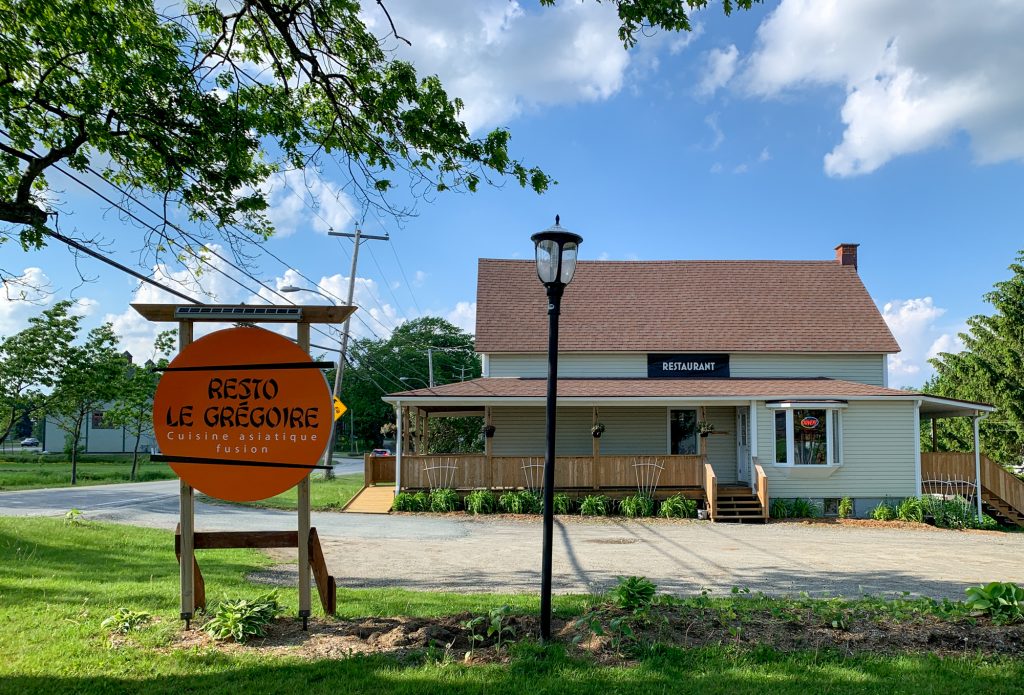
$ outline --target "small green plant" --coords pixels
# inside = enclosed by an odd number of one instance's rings
[[[428,493],[421,490],[413,494],[413,503],[414,509],[411,511],[419,511],[421,512],[430,510],[430,501]]]
[[[404,512],[411,512],[420,511],[414,495],[408,492],[400,492],[393,497],[392,508],[393,511]]]
[[[466,654],[471,660],[476,643],[483,642],[486,638],[495,637],[495,651],[500,651],[503,645],[507,645],[516,635],[516,630],[510,619],[512,609],[508,604],[489,610],[487,614],[477,616],[463,623],[464,627],[470,632],[470,651]]]
[[[769,512],[772,519],[784,519],[790,517],[790,505],[783,499],[777,498],[771,501]]]
[[[900,502],[896,509],[896,515],[899,520],[908,522],[923,523],[924,509],[920,499],[915,497],[909,497]]]
[[[882,501],[871,511],[871,519],[879,521],[890,521],[896,518],[896,512],[893,508],[887,501]]]
[[[232,639],[237,642],[241,643],[254,636],[263,637],[266,633],[266,627],[283,611],[277,600],[278,596],[276,589],[253,599],[244,599],[221,601],[213,610],[210,618],[203,626],[203,630],[216,640]]]
[[[711,435],[715,430],[714,424],[708,421],[698,421],[696,425],[698,433],[703,436]]]
[[[645,577],[635,576],[625,577],[620,575],[618,584],[610,591],[610,596],[614,605],[622,609],[634,612],[642,611],[648,608],[654,600],[656,593],[656,585]]]
[[[76,508],[70,508],[65,514],[63,518],[63,522],[65,526],[79,526],[85,523],[82,517],[82,511]]]
[[[113,633],[125,634],[134,631],[151,620],[152,616],[148,613],[143,611],[137,611],[124,607],[119,607],[115,613],[105,619],[101,623],[101,627],[109,630]]]
[[[655,502],[650,496],[639,494],[625,497],[621,500],[620,507],[621,513],[627,517],[634,518],[654,516]]]
[[[589,495],[580,502],[580,513],[584,516],[605,516],[609,514],[611,502],[605,495]]]
[[[541,512],[542,508],[542,501],[539,495],[529,490],[521,490],[519,491],[512,491],[502,494],[498,500],[498,507],[507,513],[518,514],[536,514]]]
[[[677,494],[669,497],[661,503],[658,513],[659,516],[665,518],[696,518],[697,502],[682,495]]]
[[[852,499],[848,496],[842,498],[838,506],[838,517],[842,519],[847,519],[853,517],[854,513],[854,504]]]
[[[565,493],[556,493],[553,497],[553,513],[560,515],[567,515],[572,513],[573,509],[573,500]]]
[[[476,490],[469,493],[464,500],[465,508],[468,513],[476,515],[483,514],[490,514],[495,512],[497,508],[497,500],[494,494],[487,490]]]
[[[431,491],[429,495],[429,508],[431,512],[441,513],[452,512],[458,510],[460,505],[460,499],[458,494],[454,489],[448,488],[438,488]]]
[[[990,616],[995,623],[1006,624],[1024,621],[1024,589],[1011,582],[993,582],[983,586],[970,587],[966,589],[967,598],[964,603],[976,613]]]
[[[792,518],[819,518],[822,513],[821,507],[815,503],[801,498],[795,498],[789,506],[789,513]]]

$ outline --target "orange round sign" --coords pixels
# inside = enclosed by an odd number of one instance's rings
[[[242,327],[217,331],[190,344],[172,361],[160,380],[154,401],[154,427],[158,445],[179,477],[194,488],[210,496],[231,501],[254,501],[280,494],[298,483],[321,458],[330,436],[333,405],[325,377],[301,348],[281,335],[260,328]]]

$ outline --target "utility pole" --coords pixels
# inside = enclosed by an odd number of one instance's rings
[[[433,348],[427,348],[428,355],[428,383],[430,388],[434,388],[434,381],[433,358]]]
[[[353,238],[354,244],[348,289],[347,306],[353,306],[354,288],[356,275],[358,254],[361,242],[365,240],[378,240],[389,241],[389,235],[364,235],[358,227],[354,233],[348,233],[328,231],[329,235],[349,238]],[[341,344],[341,350],[336,371],[333,394],[335,398],[339,397],[345,367],[351,315],[344,322]],[[325,473],[325,478],[333,479],[333,455],[336,433],[337,421],[332,419],[332,423],[328,446],[324,458],[324,465],[329,466]]]

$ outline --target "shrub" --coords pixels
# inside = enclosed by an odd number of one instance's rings
[[[921,500],[915,497],[907,497],[897,506],[896,513],[897,518],[902,521],[918,523],[922,523],[924,514]]]
[[[822,513],[821,507],[815,503],[801,498],[795,498],[789,506],[789,513],[792,518],[819,518]]]
[[[620,504],[620,509],[623,514],[628,517],[633,518],[653,516],[655,507],[654,499],[649,496],[641,494],[624,497]]]
[[[84,523],[81,510],[74,508],[70,508],[65,514],[63,518],[63,522],[65,526],[78,526]]]
[[[790,505],[783,499],[775,499],[771,502],[769,511],[770,513],[770,517],[776,519],[782,519],[790,517]]]
[[[553,510],[554,514],[565,515],[571,514],[573,510],[573,500],[565,493],[556,493],[553,498]]]
[[[521,490],[519,491],[512,491],[505,493],[499,497],[498,502],[499,507],[504,511],[508,513],[519,514],[532,514],[539,513],[542,509],[542,501],[539,495],[529,490]]]
[[[921,499],[923,515],[932,517],[936,526],[940,528],[958,529],[978,527],[976,508],[961,496],[956,496],[951,499],[946,499],[939,497],[927,496]]]
[[[609,514],[611,505],[611,501],[606,496],[600,495],[589,495],[583,499],[580,505],[580,514],[586,516],[605,516]]]
[[[1024,620],[1024,589],[1011,582],[993,582],[983,586],[970,587],[966,589],[967,597],[965,604],[970,608],[979,613],[989,615],[996,623],[1012,623]]]
[[[654,599],[656,592],[656,585],[645,577],[633,576],[626,577],[620,576],[618,584],[611,590],[610,594],[613,604],[622,609],[636,612],[645,609],[650,606]]]
[[[148,613],[143,611],[137,611],[124,607],[119,607],[115,613],[102,621],[101,626],[115,633],[126,634],[135,630],[150,621],[152,616]]]
[[[658,515],[665,518],[692,518],[696,517],[697,505],[696,501],[679,494],[676,494],[669,497],[662,502],[659,510]]]
[[[275,590],[250,600],[246,599],[223,601],[217,605],[212,612],[211,617],[203,626],[203,630],[217,640],[233,639],[237,642],[243,642],[253,636],[265,636],[267,627],[276,617],[282,613],[282,609],[277,600],[277,591]]]
[[[458,494],[454,489],[448,488],[439,488],[431,491],[429,495],[429,507],[430,511],[439,513],[452,512],[458,510],[460,503],[460,499]]]
[[[430,502],[428,493],[421,490],[413,494],[413,503],[414,507],[413,511],[428,511],[430,508]]]
[[[410,512],[421,511],[418,507],[417,502],[413,494],[406,492],[400,492],[394,496],[391,510],[401,512]]]
[[[838,514],[839,518],[845,519],[853,517],[854,513],[854,507],[853,500],[849,497],[843,497],[840,502],[838,508]]]
[[[1001,528],[1001,527],[998,521],[992,517],[983,513],[980,528],[987,530],[997,530]]]
[[[880,521],[890,521],[894,519],[896,515],[896,511],[886,501],[882,501],[871,511],[871,518]]]
[[[468,513],[476,515],[495,513],[497,506],[497,500],[493,493],[487,490],[476,490],[469,493],[466,497],[464,501],[465,508]]]

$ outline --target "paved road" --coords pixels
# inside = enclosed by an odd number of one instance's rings
[[[908,591],[917,595],[960,598],[966,585],[995,580],[1024,582],[1024,534],[880,528],[781,523],[758,526],[735,526],[702,522],[599,520],[572,518],[558,519],[555,530],[554,585],[559,592],[599,591],[613,585],[618,575],[640,574],[649,577],[665,590],[688,594],[707,588],[717,593],[739,586],[774,594],[810,593],[854,596]],[[388,586],[459,591],[534,591],[539,586],[540,530],[539,519],[418,515],[376,515],[313,513],[313,521],[323,541],[328,562],[342,587]],[[85,517],[169,529],[177,522],[176,481],[82,488],[0,493],[0,515],[62,515],[71,505],[84,511]],[[197,525],[201,530],[294,528],[294,513],[197,503]],[[294,554],[275,550],[282,563],[261,576],[265,580],[295,585]]]

